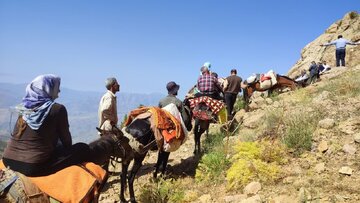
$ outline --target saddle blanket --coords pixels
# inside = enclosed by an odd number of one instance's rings
[[[212,114],[217,114],[224,106],[225,105],[222,101],[214,99],[210,97],[206,96],[201,96],[203,97],[192,98],[194,99],[189,99],[190,104],[190,108],[193,109],[199,104],[201,103],[205,103],[211,110],[214,113]]]
[[[34,184],[42,191],[53,198],[61,202],[67,203],[74,202],[85,202],[89,192],[100,184],[102,184],[106,178],[106,171],[99,166],[93,163],[89,162],[87,163],[83,163],[83,167],[76,165],[71,166],[64,169],[53,174],[47,176],[37,177],[28,177],[31,181]],[[0,169],[6,168],[0,159]],[[82,168],[85,167],[86,169]]]

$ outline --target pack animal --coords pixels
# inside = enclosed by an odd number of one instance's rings
[[[194,154],[200,154],[201,152],[201,144],[200,140],[203,133],[208,131],[211,122],[216,122],[213,111],[209,108],[209,106],[204,103],[200,103],[194,107],[192,108],[191,109],[190,99],[194,99],[192,98],[189,98],[185,99],[184,104],[185,106],[193,111],[192,116],[193,114],[194,124],[193,130],[195,146],[194,147]]]
[[[265,91],[269,91],[270,93],[274,91],[281,90],[285,88],[290,88],[290,90],[295,90],[299,85],[297,82],[287,76],[277,75],[276,76],[277,83],[275,85],[271,86],[268,88],[262,89],[260,86],[260,81],[256,81],[252,83],[248,83],[245,81],[242,87],[243,87],[243,98],[246,104],[248,104],[251,96],[252,96],[253,92],[258,91],[262,92]]]
[[[136,175],[142,164],[147,152],[152,148],[156,147],[155,137],[150,127],[150,122],[146,119],[135,119],[128,127],[129,131],[132,136],[140,136],[139,142],[145,146],[140,153],[129,145],[129,139],[124,134],[124,132],[116,127],[113,127],[112,131],[103,131],[99,129],[98,130],[101,134],[100,138],[90,143],[89,146],[93,152],[92,157],[92,162],[98,165],[103,165],[107,163],[111,157],[121,158],[122,172],[120,176],[121,181],[120,202],[128,202],[125,198],[125,189],[128,182],[130,197],[130,202],[136,202],[133,186],[133,183]],[[168,160],[170,152],[166,152],[160,149],[157,162],[155,166],[155,171],[153,175],[156,179],[157,174],[159,171],[160,166],[162,166],[162,174],[165,174]],[[191,121],[191,113],[189,109],[185,107],[185,111],[181,114],[187,130],[191,130],[192,126]],[[135,162],[128,177],[128,168],[131,161]],[[89,200],[93,200],[96,202],[97,198],[93,197]],[[6,194],[6,196],[11,194]]]
[[[27,177],[19,173],[6,169],[6,173],[11,174],[13,182],[9,182],[9,184],[7,184],[7,188],[3,188],[2,194],[0,198],[0,202],[7,200],[11,202],[57,202],[42,191]],[[116,157],[127,157],[126,151],[129,150],[126,144],[128,141],[126,137],[122,136],[122,131],[114,129],[113,131],[117,133],[107,133],[102,136],[96,140],[90,143],[89,146],[92,150],[93,154],[89,156],[93,158],[92,162],[98,165],[101,165],[109,161],[111,156]],[[80,202],[97,202],[98,195],[102,187],[106,180],[106,175],[103,180],[96,180],[96,184],[95,184],[88,188],[88,191],[84,197],[82,198]],[[83,183],[78,182],[76,187],[86,188],[86,185],[80,185]],[[86,169],[91,175],[95,177],[93,173]],[[4,182],[8,182],[8,180],[4,178]],[[79,167],[85,169],[84,166]],[[71,170],[66,171],[71,173]],[[40,178],[46,178],[45,176]]]
[[[150,123],[149,119],[135,119],[124,129],[117,133],[129,134],[138,140],[144,147],[140,152],[133,148],[129,149],[125,149],[125,156],[121,157],[122,171],[120,177],[121,181],[120,202],[128,202],[125,198],[125,191],[127,183],[129,185],[130,202],[134,203],[136,202],[133,185],[135,177],[141,166],[146,154],[149,150],[157,147],[156,140],[154,133],[151,129]],[[155,166],[155,172],[153,173],[153,177],[156,178],[159,171],[160,166],[162,166],[162,171],[160,172],[164,175],[166,171],[166,165],[167,165],[170,152],[166,152],[161,149],[159,149],[157,162]],[[192,128],[191,119],[191,114],[190,110],[186,108],[181,114],[186,127],[189,132]],[[128,176],[128,171],[129,165],[131,161],[135,161],[134,162],[131,170]],[[126,132],[122,132],[125,130]]]

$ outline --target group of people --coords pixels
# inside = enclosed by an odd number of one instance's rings
[[[295,81],[301,83],[305,85],[313,84],[314,83],[320,79],[320,75],[331,69],[332,68],[328,65],[327,65],[326,61],[316,63],[315,61],[312,61],[308,70],[305,69],[301,71],[300,75],[298,75],[295,79]],[[307,73],[308,71],[309,73],[309,74]]]
[[[84,162],[91,161],[92,152],[87,143],[79,143],[73,144],[69,126],[67,110],[64,105],[54,102],[60,92],[60,77],[50,74],[38,76],[26,86],[26,93],[21,104],[16,107],[19,115],[9,141],[4,151],[2,160],[4,165],[27,176],[42,176],[54,173],[66,167]],[[240,84],[242,79],[236,75],[237,73],[236,69],[231,70],[231,75],[226,78],[225,86],[221,86],[218,79],[209,71],[211,64],[207,62],[201,69],[202,75],[197,79],[198,96],[207,96],[217,99],[221,99],[220,93],[224,93],[225,100],[228,107],[229,115],[232,115],[233,107],[237,95],[240,91]],[[116,78],[111,77],[105,80],[106,93],[101,97],[98,110],[99,128],[106,131],[112,130],[112,127],[118,125],[117,105],[116,93],[120,91],[120,86]],[[181,113],[184,109],[184,104],[177,96],[180,86],[173,81],[167,83],[166,87],[168,94],[166,97],[160,100],[158,106],[161,108],[171,103],[175,104]]]
[[[327,71],[331,69],[329,65],[326,64],[326,61],[316,63],[315,61],[312,61],[308,70],[305,69],[301,71],[300,75],[299,75],[295,78],[295,82],[296,81],[303,84],[304,85],[308,85],[314,83],[320,79],[320,75]],[[359,45],[360,43],[360,42],[355,43],[346,39],[344,39],[342,35],[338,35],[338,39],[335,40],[328,43],[322,44],[319,46],[329,46],[334,45],[336,46],[335,53],[336,63],[336,67],[343,66],[345,66],[346,46],[347,45]],[[309,74],[306,73],[309,72]]]
[[[237,69],[231,69],[229,77],[223,78],[218,78],[218,75],[214,72],[210,72],[211,63],[207,62],[200,68],[201,74],[197,81],[196,87],[197,91],[194,97],[208,96],[214,99],[218,100],[222,100],[226,103],[228,119],[231,120],[234,114],[233,109],[237,96],[241,90],[241,86],[242,78],[237,75]]]
[[[54,102],[60,92],[60,83],[61,79],[57,76],[49,74],[36,77],[26,88],[26,93],[21,105],[17,106],[17,110],[19,115],[10,139],[4,151],[2,160],[4,165],[27,176],[41,176],[53,173],[68,166],[84,162],[91,161],[91,151],[88,145],[84,143],[79,143],[73,144],[71,136],[66,108],[61,104]],[[233,68],[230,72],[230,76],[226,78],[218,78],[216,73],[210,71],[211,64],[207,61],[200,69],[201,73],[196,84],[197,92],[194,97],[208,96],[214,99],[225,101],[229,118],[231,120],[234,113],[233,108],[238,94],[241,90],[242,77],[237,76],[237,70]],[[102,97],[100,101],[98,113],[99,121],[99,128],[109,131],[118,124],[116,93],[120,90],[120,85],[115,78],[108,78],[105,83],[107,91]],[[308,70],[303,70],[297,81],[305,81],[308,85],[319,79],[320,74],[330,69],[325,61],[316,64],[314,60]],[[161,99],[158,106],[163,107],[173,102],[181,113],[184,108],[182,101],[177,98],[178,91],[180,86],[173,81],[166,84],[168,94],[165,98]],[[355,43],[345,39],[340,34],[337,40],[321,45],[324,46],[336,45],[336,66],[345,66],[346,44],[357,45],[360,43]],[[306,75],[309,70],[309,76]]]

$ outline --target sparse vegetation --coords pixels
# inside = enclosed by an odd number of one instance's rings
[[[178,202],[182,202],[185,197],[185,190],[184,185],[181,184],[180,181],[172,179],[159,179],[155,182],[145,183],[141,189],[141,193],[139,197],[140,202],[157,203]]]
[[[226,151],[223,142],[224,134],[218,133],[214,135],[209,135],[205,141],[204,146],[205,152],[206,154],[201,158],[200,163],[196,171],[195,179],[199,182],[221,182],[226,178],[224,173],[228,168],[230,163],[227,157]]]
[[[354,11],[352,12],[350,12],[349,17],[350,15],[350,19],[354,19],[358,17],[358,13]]]
[[[336,98],[339,100],[350,97],[355,97],[360,95],[360,82],[359,84],[358,79],[360,76],[360,72],[358,71],[349,71],[349,72],[345,74],[341,77],[336,78],[328,82],[324,85],[322,86],[317,89],[317,93],[324,92],[322,91],[336,92]]]
[[[286,120],[284,121],[285,127],[285,133],[282,139],[286,146],[294,150],[295,155],[299,155],[305,150],[310,150],[312,143],[312,135],[320,119],[319,113],[318,115],[317,112],[308,113],[300,112],[293,112],[293,114],[288,115]]]
[[[242,188],[252,181],[257,180],[263,183],[271,183],[277,180],[280,176],[281,168],[278,166],[281,164],[286,163],[285,154],[285,148],[281,144],[276,142],[263,141],[261,142],[240,142],[236,144],[234,148],[235,152],[234,156],[232,158],[232,163],[233,163],[227,173],[226,180],[227,178],[227,189],[232,190],[240,189]]]
[[[242,97],[238,96],[234,105],[234,111],[236,112],[242,109],[245,109],[246,104]]]

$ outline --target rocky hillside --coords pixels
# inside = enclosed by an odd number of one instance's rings
[[[224,126],[211,124],[208,136],[202,136],[202,145],[204,152],[201,156],[193,156],[193,133],[179,150],[170,154],[167,178],[154,181],[151,173],[156,160],[157,152],[151,152],[145,159],[144,164],[135,181],[135,191],[138,202],[187,202],[206,203],[210,202],[243,203],[262,203],[323,202],[327,203],[340,202],[360,202],[359,184],[360,180],[360,84],[358,80],[360,76],[360,47],[347,47],[347,67],[334,68],[322,75],[320,81],[307,87],[284,93],[267,97],[259,95],[252,100],[250,111],[239,110],[235,116],[230,128]],[[337,21],[321,36],[309,44],[303,49],[301,58],[289,72],[289,76],[297,75],[297,71],[308,67],[310,61],[326,60],[334,67],[334,47],[325,48],[317,46],[334,39],[340,34],[349,39],[355,41],[359,41],[360,18],[358,14],[354,12],[345,15],[344,19]],[[119,202],[119,175],[121,170],[119,164],[112,169],[115,173],[111,175],[100,196],[100,202]],[[220,136],[220,142],[214,142]]]
[[[355,11],[348,13],[341,19],[332,24],[325,32],[313,41],[308,44],[302,49],[300,58],[287,74],[293,78],[299,74],[301,70],[309,68],[311,61],[319,62],[320,61],[327,61],[327,64],[333,67],[336,65],[335,56],[335,46],[321,47],[320,45],[331,41],[336,40],[338,35],[342,35],[346,39],[356,42],[360,41],[360,18],[359,14]],[[360,64],[360,46],[348,45],[346,55],[345,61],[347,66],[354,67]]]
[[[193,155],[193,137],[192,133],[186,143],[177,151],[170,155],[168,178],[157,182],[152,180],[152,172],[157,153],[153,152],[144,160],[144,165],[135,181],[136,194],[139,202],[191,202],[206,203],[211,202],[254,203],[269,202],[273,203],[310,202],[360,202],[359,184],[360,180],[360,85],[357,80],[360,76],[360,65],[355,67],[334,68],[322,76],[320,81],[307,87],[275,96],[265,97],[256,97],[253,101],[252,108],[248,113],[241,109],[236,115],[233,124],[235,131],[231,132],[224,130],[224,126],[216,125],[211,125],[209,136],[202,136],[203,147],[216,135],[223,134],[222,143],[225,163],[211,157],[212,163],[208,163],[207,158],[215,155],[207,149],[201,157]],[[275,157],[278,152],[279,146],[283,146],[281,156],[282,161],[271,176],[257,165],[258,160],[251,158],[247,159],[248,164],[236,169],[236,173],[241,174],[240,179],[234,183],[236,187],[228,187],[234,182],[231,178],[231,170],[236,165],[234,159],[241,154],[253,153],[249,149],[252,143],[258,143],[258,147],[265,146],[269,154],[265,157]],[[115,168],[116,173],[109,178],[109,182],[100,197],[100,202],[119,202],[119,179],[120,165]],[[265,161],[265,166],[267,170],[272,170],[274,166],[273,162]],[[248,151],[242,152],[238,151],[242,143]],[[216,167],[221,169],[219,174],[212,174]],[[164,190],[168,193],[168,197],[161,200]],[[145,198],[152,195],[152,201]]]

